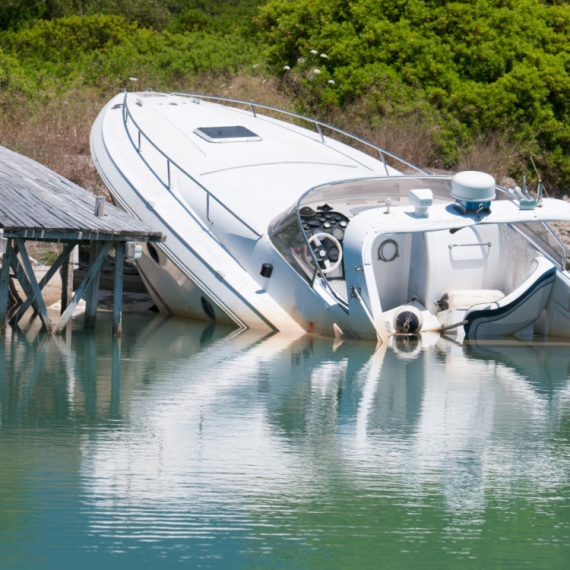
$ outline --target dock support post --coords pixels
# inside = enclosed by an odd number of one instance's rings
[[[104,242],[94,261],[90,266],[86,276],[81,284],[75,292],[69,305],[61,317],[59,322],[55,328],[54,332],[60,332],[65,327],[72,315],[78,303],[91,283],[96,273],[98,273],[103,262],[112,245],[112,242]]]
[[[123,274],[124,260],[125,246],[124,242],[115,242],[115,263],[114,286],[114,304],[113,335],[120,335],[122,332],[122,307],[123,285]]]
[[[0,334],[5,334],[8,309],[9,287],[9,276],[11,252],[12,249],[11,244],[11,240],[8,240],[6,250],[3,255],[2,266],[0,272]]]
[[[100,268],[97,268],[96,273],[95,273],[87,290],[86,298],[85,323],[85,328],[93,328],[95,324],[97,312],[98,299],[100,276]],[[92,240],[90,243],[90,254],[89,263],[91,267],[96,259],[101,248],[99,242]]]
[[[39,283],[40,293],[49,282],[63,263],[67,260],[71,250],[73,249],[73,243],[66,245],[62,252],[46,274]],[[36,298],[28,298],[19,308],[12,318],[10,322],[11,325],[17,324],[35,299]]]
[[[76,251],[75,247],[79,247],[74,245],[74,246],[69,255],[65,260],[61,268],[61,274],[62,290],[60,316],[64,313],[71,300],[73,293],[73,273],[75,260],[74,255]]]

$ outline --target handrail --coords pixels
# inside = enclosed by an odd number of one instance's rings
[[[348,137],[378,151],[380,155],[387,176],[390,176],[386,162],[385,156],[388,156],[411,168],[422,174],[430,174],[417,166],[386,150],[366,140],[341,129],[310,117],[275,107],[243,100],[224,97],[196,94],[181,92],[172,92],[171,95],[183,96],[207,100],[220,101],[243,104],[249,106],[254,117],[258,117],[255,110],[256,107],[273,111],[304,120],[313,123],[316,127],[322,143],[327,144],[320,127],[324,127],[338,133]]]
[[[148,137],[135,120],[127,105],[127,97],[129,93],[126,90],[123,105],[123,123],[130,142],[142,157],[141,144],[141,136],[162,156],[166,159],[167,169],[167,183],[164,182],[159,174],[152,168],[148,162],[146,164],[159,181],[184,208],[187,212],[189,210],[172,191],[171,184],[171,164],[173,165],[206,193],[206,219],[212,224],[214,223],[210,218],[210,197],[214,200],[259,239],[263,235],[256,231],[214,195],[205,187],[167,155]],[[135,144],[127,125],[129,117],[137,131],[137,144]]]

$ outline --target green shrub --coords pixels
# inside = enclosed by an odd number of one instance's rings
[[[434,0],[293,0],[274,0],[262,9],[256,23],[267,46],[267,56],[274,71],[280,75],[291,73],[314,95],[308,102],[317,108],[323,104],[341,106],[363,96],[375,112],[386,116],[421,111],[424,120],[437,122],[441,127],[438,136],[445,162],[450,166],[457,158],[458,144],[464,144],[485,133],[508,132],[538,158],[555,183],[562,185],[570,182],[570,162],[560,158],[570,156],[570,7],[566,5],[547,6],[536,0],[500,0],[449,2]],[[284,72],[284,66],[292,67],[292,72]]]
[[[131,24],[121,17],[95,15],[86,17],[75,16],[49,21],[39,21],[34,26],[17,31],[4,33],[1,39],[2,45],[13,52],[18,54],[19,58],[51,62],[72,62],[82,54],[88,54],[107,49],[127,41],[134,33],[137,28],[136,24]]]

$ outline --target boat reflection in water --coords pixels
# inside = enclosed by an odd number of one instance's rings
[[[269,548],[282,563],[295,547],[300,565],[334,554],[341,564],[355,563],[366,553],[415,552],[423,537],[439,553],[459,537],[477,540],[484,525],[501,524],[500,536],[515,537],[521,528],[507,521],[518,512],[551,508],[549,523],[566,519],[557,506],[570,478],[569,441],[570,414],[569,353],[566,345],[509,343],[458,345],[438,335],[394,338],[380,348],[364,343],[337,343],[329,339],[226,329],[159,318],[143,326],[126,326],[121,348],[107,337],[77,330],[68,345],[63,339],[51,340],[35,351],[36,362],[43,358],[41,378],[59,378],[59,392],[50,408],[44,392],[34,395],[34,382],[27,381],[3,394],[2,432],[41,413],[33,398],[43,399],[43,413],[59,418],[51,426],[54,433],[76,424],[78,492],[89,537],[114,549],[170,548],[170,556],[207,557],[212,565],[219,555],[226,563],[259,560]],[[4,367],[14,371],[31,344],[23,339],[7,344]],[[568,524],[546,531],[542,540],[568,537]],[[470,541],[462,545],[481,560]],[[544,532],[533,518],[533,533]]]

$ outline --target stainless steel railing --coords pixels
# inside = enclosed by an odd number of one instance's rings
[[[268,110],[312,123],[316,126],[319,135],[323,144],[327,144],[322,129],[323,127],[368,147],[378,152],[382,161],[387,176],[390,176],[385,157],[389,157],[421,174],[429,174],[424,170],[392,153],[364,139],[328,124],[310,117],[263,104],[255,103],[249,101],[216,96],[212,96],[179,92],[173,92],[172,95],[182,96],[211,101],[220,101],[237,104],[241,104],[249,107],[253,117],[257,117],[256,108]]]
[[[145,160],[147,166],[160,182],[186,211],[190,213],[187,206],[172,192],[171,181],[171,170],[173,166],[198,186],[206,194],[206,217],[209,223],[213,225],[213,220],[210,219],[210,200],[214,200],[218,204],[258,239],[261,235],[229,208],[191,175],[161,150],[146,134],[138,124],[134,118],[128,107],[127,100],[129,93],[125,92],[122,111],[123,115],[123,123],[129,139],[136,150],[142,156],[142,141],[144,139],[149,144],[165,159],[167,173],[166,180]],[[128,127],[129,119],[136,128],[136,144]]]

